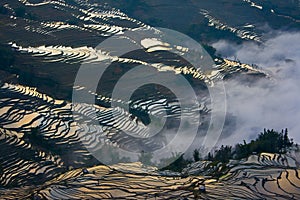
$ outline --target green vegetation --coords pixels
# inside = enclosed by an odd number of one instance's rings
[[[218,178],[218,175],[222,175],[222,171],[226,170],[226,164],[232,159],[237,159],[237,160],[245,158],[253,154],[257,154],[265,152],[266,153],[277,153],[282,154],[287,152],[293,145],[293,139],[288,138],[288,130],[286,129],[279,132],[272,130],[265,130],[261,133],[260,133],[256,139],[251,141],[247,144],[245,140],[243,144],[238,144],[233,147],[228,145],[226,146],[222,145],[219,149],[217,149],[213,152],[209,152],[207,156],[203,160],[213,161],[212,162],[209,167],[214,167],[219,164],[220,169],[216,175]],[[168,166],[162,170],[182,171],[191,161],[183,157],[183,155],[179,155],[177,160]],[[198,149],[195,149],[193,153],[193,160],[196,162],[202,160],[200,152]],[[298,147],[297,143],[295,146]]]
[[[266,153],[286,153],[293,144],[293,139],[288,138],[288,130],[286,129],[279,132],[273,130],[267,130],[265,129],[263,133],[260,133],[257,139],[249,141],[251,142],[247,144],[245,140],[243,144],[237,144],[234,148],[231,146],[221,146],[220,149],[215,150],[214,154],[210,153],[207,156],[207,160],[214,161],[222,162],[223,163],[227,163],[231,159],[239,159],[246,158],[253,154],[257,154],[265,152]]]
[[[169,170],[177,172],[181,172],[186,166],[192,162],[193,161],[184,158],[184,154],[179,154],[175,156],[179,157],[176,159],[178,160],[176,160],[172,163],[166,167],[162,168],[162,170]]]
[[[212,159],[212,160],[217,161],[221,161],[219,162],[225,163],[229,161],[232,157],[232,147],[230,146],[226,146],[222,145],[219,150],[216,150],[215,155]]]
[[[264,130],[264,132],[260,134],[256,140],[252,140],[248,145],[244,140],[244,144],[240,144],[236,145],[235,150],[235,158],[238,159],[244,158],[254,153],[260,153],[264,152],[269,153],[286,153],[288,149],[288,148],[292,147],[293,143],[293,139],[289,139],[288,134],[288,130],[286,129],[281,131],[280,133],[271,129],[273,130]]]
[[[200,153],[198,149],[195,149],[193,153],[193,157],[195,162],[200,161],[201,157],[200,159]]]
[[[152,158],[153,160],[153,154],[150,152],[148,152],[142,151],[139,157],[138,161],[145,165],[151,166],[152,165],[158,164],[158,167],[163,170],[170,170],[176,172],[181,172],[188,164],[192,163],[192,161],[184,158],[184,154],[178,153],[172,153],[172,156],[168,158],[164,158],[159,161],[159,163],[153,163]],[[198,155],[199,157],[200,155],[200,151]],[[200,156],[199,159],[200,161]]]
[[[208,166],[208,169],[216,168],[209,174],[214,177],[218,178],[227,173],[228,169],[227,164],[230,160],[239,160],[248,157],[253,154],[268,153],[273,153],[282,154],[287,153],[290,148],[293,147],[293,139],[288,138],[288,130],[286,129],[279,132],[273,130],[268,130],[264,129],[264,131],[258,135],[258,136],[255,140],[251,140],[250,143],[243,142],[243,144],[238,144],[234,146],[236,147],[222,145],[220,148],[215,150],[214,153],[209,153],[205,159],[213,162]],[[298,146],[296,143],[295,148],[296,146],[298,150]]]

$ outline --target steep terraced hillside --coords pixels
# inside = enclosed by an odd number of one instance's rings
[[[294,2],[284,4],[267,1],[262,2],[246,0],[222,1],[148,1],[56,0],[1,0],[0,5],[0,199],[300,199],[299,165],[292,156],[272,154],[254,155],[244,160],[231,161],[224,169],[222,164],[213,165],[210,161],[195,162],[185,168],[181,173],[160,170],[178,158],[174,154],[182,151],[182,144],[194,137],[210,143],[205,134],[209,131],[216,134],[222,122],[233,123],[225,113],[226,94],[223,83],[237,78],[244,78],[246,85],[261,80],[272,83],[274,76],[256,65],[222,57],[209,44],[222,38],[237,43],[247,42],[263,46],[265,42],[265,33],[270,29],[280,29],[293,30],[299,28],[298,10],[293,8]],[[169,151],[161,153],[148,167],[139,162],[151,152],[165,148]],[[174,36],[159,26],[183,32],[192,38],[174,31]],[[130,83],[145,83],[133,91]],[[82,81],[78,76],[81,68],[87,74]],[[101,77],[92,73],[106,68]],[[121,88],[121,95],[114,95],[114,88]],[[142,71],[132,73],[140,64],[144,67]],[[185,83],[193,91],[195,98],[186,90]],[[126,84],[118,82],[127,78],[133,81]],[[177,138],[175,132],[182,129],[183,135]],[[156,84],[157,76],[166,85]],[[223,173],[218,179],[213,178],[215,173]],[[198,190],[206,184],[206,193]],[[219,119],[218,123],[211,123],[212,118]],[[224,98],[215,100],[215,94]],[[167,146],[174,141],[179,142],[172,146]],[[227,134],[224,130],[219,137]],[[164,86],[176,86],[170,89]],[[263,26],[268,22],[270,27]],[[214,107],[216,102],[221,106]]]
[[[218,180],[210,178],[206,176],[196,175],[185,177],[179,175],[169,174],[167,177],[165,172],[158,171],[156,168],[144,166],[140,163],[123,164],[113,165],[109,167],[105,166],[96,166],[82,170],[80,169],[69,171],[37,188],[24,187],[21,191],[16,190],[0,191],[3,195],[4,193],[9,200],[22,195],[38,199],[110,199],[211,199],[299,199],[300,195],[300,183],[299,170],[295,160],[288,156],[272,154],[262,154],[258,156],[251,156],[246,161],[237,162],[229,168],[229,172]],[[206,186],[206,192],[199,191],[199,187]]]

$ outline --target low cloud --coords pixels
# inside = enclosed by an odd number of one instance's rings
[[[300,39],[300,32],[286,33],[288,32],[280,32],[263,44],[259,45],[251,42],[247,42],[240,45],[232,44],[226,41],[220,41],[213,44],[219,54],[230,59],[237,59],[244,63],[255,64],[271,74],[273,78],[272,80],[263,79],[257,80],[249,85],[245,83],[238,78],[232,79],[226,83],[227,98],[228,106],[228,112],[236,117],[236,126],[228,138],[221,139],[220,143],[231,144],[253,139],[265,128],[280,130],[284,128],[288,128],[290,137],[294,139],[296,142],[300,142],[300,47],[299,43]]]

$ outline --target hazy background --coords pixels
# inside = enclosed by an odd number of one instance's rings
[[[279,130],[283,128],[288,128],[290,136],[297,142],[300,142],[300,122],[300,78],[300,47],[299,43],[300,39],[300,32],[277,32],[269,34],[264,45],[260,45],[250,42],[245,42],[239,45],[231,43],[221,40],[213,44],[219,54],[225,57],[233,59],[237,59],[245,63],[252,64],[256,64],[264,70],[268,71],[273,79],[263,79],[250,84],[243,82],[238,78],[229,80],[226,84],[228,112],[236,116],[237,121],[236,126],[232,131],[231,136],[221,141],[221,143],[228,143],[230,144],[243,141],[243,139],[254,139],[263,128],[273,128]]]

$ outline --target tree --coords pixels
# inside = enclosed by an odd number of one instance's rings
[[[251,152],[249,147],[251,146],[245,143],[243,144],[237,144],[235,147],[235,157],[233,158],[237,159],[241,159],[246,157],[250,155],[251,153]]]
[[[225,163],[227,163],[232,157],[232,147],[227,145],[225,147],[223,144],[219,150],[216,150],[215,155],[215,156],[214,160],[219,161]]]
[[[200,154],[198,149],[195,149],[193,153],[193,157],[195,162],[200,161]]]
[[[284,152],[287,152],[287,149],[293,145],[293,139],[289,139],[288,134],[288,129],[286,128],[283,136],[282,147]],[[283,134],[283,129],[282,132]]]
[[[280,140],[280,134],[272,129],[273,130],[264,130],[264,132],[259,135],[259,136],[253,144],[253,145],[257,145],[255,149],[254,147],[254,151],[259,153],[263,152],[274,153],[278,153],[281,151],[280,146],[281,141]]]
[[[191,161],[184,158],[184,154],[180,154],[176,153],[178,154],[174,154],[173,158],[176,157],[177,159],[173,162],[167,166],[161,169],[164,170],[169,170],[177,172],[181,172],[187,165],[191,163]]]
[[[213,161],[213,157],[211,153],[209,151],[207,158],[208,161]]]
[[[293,145],[292,139],[289,139],[288,134],[288,130],[286,129],[281,131],[280,133],[276,131],[272,130],[267,130],[265,128],[263,132],[259,134],[258,138],[256,140],[252,140],[247,144],[244,140],[244,144],[240,144],[236,145],[235,152],[237,160],[238,159],[244,158],[252,154],[253,152],[260,153],[264,152],[269,153],[285,153],[289,147]]]

